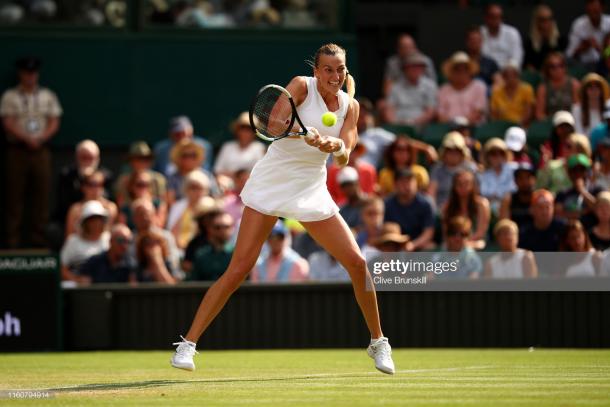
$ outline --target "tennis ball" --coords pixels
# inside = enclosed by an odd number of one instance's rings
[[[331,127],[335,125],[337,121],[337,117],[334,113],[330,112],[327,112],[323,114],[321,119],[323,124],[328,127]]]

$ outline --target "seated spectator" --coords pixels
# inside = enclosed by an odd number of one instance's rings
[[[610,191],[602,191],[597,196],[594,212],[597,221],[596,225],[589,229],[588,234],[593,248],[599,251],[604,251],[610,247]]]
[[[137,280],[137,267],[136,260],[129,255],[129,247],[132,243],[132,234],[128,227],[121,224],[114,225],[110,232],[110,245],[108,250],[95,255],[91,257],[80,267],[79,274],[83,278],[88,277],[91,283],[123,283],[128,282],[135,283]]]
[[[337,181],[346,199],[345,203],[340,208],[340,214],[351,229],[355,230],[360,227],[361,222],[360,213],[366,198],[366,195],[362,193],[359,186],[358,173],[353,167],[346,166],[337,174]]]
[[[217,213],[222,211],[220,203],[213,198],[204,195],[199,201],[193,210],[193,218],[197,224],[197,233],[189,242],[184,252],[184,256],[182,262],[182,268],[186,273],[191,272],[196,251],[209,243],[207,233],[208,225],[211,219],[215,217]]]
[[[554,52],[563,52],[567,45],[567,39],[560,34],[556,20],[554,19],[552,10],[548,5],[540,4],[534,8],[531,21],[529,36],[525,41],[525,48],[524,68],[533,71],[540,71],[544,61],[549,53]]]
[[[561,236],[560,245],[561,252],[574,252],[574,256],[566,257],[566,261],[571,260],[570,264],[565,264],[566,266],[563,276],[568,277],[593,277],[598,275],[601,267],[602,257],[601,253],[596,251],[592,246],[588,236],[582,224],[577,220],[570,220],[565,227]]]
[[[86,262],[89,258],[106,250],[109,248],[110,233],[106,229],[106,223],[108,216],[107,211],[99,201],[92,200],[85,203],[80,214],[80,227],[78,232],[70,235],[62,247],[60,255],[62,280],[73,281],[79,283],[89,283],[89,277],[83,277],[78,272],[80,266]]]
[[[167,241],[164,236],[157,231],[153,230],[149,230],[138,234],[136,240],[135,246],[136,255],[139,265],[140,274],[138,280],[145,282],[156,282],[168,284],[172,284],[176,283],[176,279],[172,276],[170,260],[170,253]]]
[[[545,167],[538,171],[537,178],[537,187],[548,189],[552,192],[556,193],[562,190],[570,188],[572,184],[568,174],[567,162],[567,158],[576,154],[583,154],[589,158],[591,155],[591,150],[588,138],[582,134],[572,133],[565,144],[567,157],[549,161]]]
[[[501,71],[503,82],[492,90],[490,103],[491,115],[491,120],[500,120],[512,122],[527,128],[533,117],[535,100],[533,89],[531,85],[520,80],[520,66],[514,61],[508,61]]]
[[[513,126],[506,130],[504,140],[508,149],[512,155],[512,165],[515,166],[519,164],[526,164],[533,165],[532,158],[528,155],[526,142],[527,138],[525,130],[524,131],[521,127]]]
[[[209,196],[209,189],[210,181],[203,171],[198,169],[191,172],[184,177],[183,186],[182,184],[184,198],[177,201],[173,204],[169,212],[166,228],[173,234],[179,249],[185,249],[189,241],[193,238],[196,233],[197,225],[193,217],[193,212],[202,197]]]
[[[544,120],[560,111],[570,111],[573,104],[578,103],[578,94],[580,86],[578,80],[572,77],[568,73],[565,57],[561,53],[553,52],[548,55],[544,63],[542,73],[542,81],[538,86],[536,93],[536,120]]]
[[[436,203],[437,208],[442,207],[448,199],[452,186],[452,181],[455,174],[459,171],[464,169],[472,171],[476,171],[476,165],[470,159],[470,151],[467,147],[461,134],[456,132],[450,132],[444,137],[439,153],[440,157],[440,161],[433,166],[430,173],[430,184],[428,188],[428,193]]]
[[[143,243],[143,239],[139,239],[140,236],[146,236],[150,235],[154,237],[151,243],[155,243],[159,235],[163,238],[163,242],[152,249],[140,251],[139,255],[152,254],[158,257],[159,253],[164,254],[163,258],[168,270],[172,276],[176,277],[180,276],[179,261],[180,254],[173,236],[169,231],[156,226],[156,218],[154,205],[150,200],[142,198],[132,202],[132,210],[135,229],[133,229],[135,245],[130,248],[131,254],[135,257],[138,243]],[[155,256],[154,261],[155,267],[161,267]],[[146,260],[146,257],[138,257],[139,262]],[[145,245],[138,248],[143,249],[150,246]],[[149,274],[146,278],[152,277]]]
[[[172,150],[171,157],[176,166],[176,172],[172,173],[167,179],[168,189],[168,204],[171,206],[177,201],[184,198],[183,191],[184,193],[183,183],[186,176],[194,170],[202,171],[208,179],[209,184],[208,187],[209,193],[213,196],[218,196],[220,192],[213,174],[201,169],[200,161],[204,159],[204,152],[201,146],[192,140],[187,139],[176,144]]]
[[[404,33],[398,36],[396,48],[396,53],[387,59],[384,74],[383,92],[384,96],[388,95],[391,88],[394,83],[400,80],[403,74],[402,64],[405,58],[413,54],[422,54],[418,48],[412,36],[408,34]],[[429,79],[435,82],[437,79],[433,61],[428,57],[424,55],[426,61],[425,76]]]
[[[347,272],[339,262],[324,250],[319,250],[310,254],[308,258],[309,268],[309,276],[311,281],[350,281],[350,278]]]
[[[361,159],[378,169],[383,164],[382,161],[384,151],[396,138],[395,134],[381,127],[375,125],[374,108],[372,103],[369,99],[363,98],[358,98],[360,109],[360,113],[358,117],[357,127],[359,140],[365,148],[365,152]]]
[[[384,222],[394,222],[399,224],[402,232],[410,237],[406,245],[406,251],[414,251],[429,248],[433,246],[434,227],[434,208],[430,201],[422,194],[418,192],[416,179],[414,173],[409,169],[400,169],[395,176],[395,194],[386,199],[385,204],[385,213]]]
[[[492,211],[496,216],[499,212],[501,200],[507,195],[515,191],[516,187],[514,181],[514,167],[510,162],[512,159],[511,153],[508,149],[505,142],[499,138],[491,138],[485,143],[483,156],[484,172],[479,175],[480,194],[489,200]]]
[[[518,241],[519,229],[516,223],[507,219],[499,221],[495,226],[493,233],[501,252],[490,257],[485,264],[484,276],[488,278],[501,279],[509,279],[536,278],[538,273],[535,258],[531,251],[518,248]]]
[[[449,198],[441,210],[444,228],[447,229],[447,221],[457,216],[461,216],[470,220],[470,224],[473,228],[469,234],[468,244],[472,247],[479,250],[483,249],[486,244],[486,237],[490,222],[491,216],[489,201],[478,192],[474,173],[468,170],[459,170],[453,177],[452,186]]]
[[[411,54],[403,60],[403,74],[401,78],[392,84],[384,106],[384,118],[386,122],[394,124],[405,124],[419,127],[423,127],[434,119],[437,100],[437,88],[436,83],[424,76],[426,61],[423,55],[417,54]]]
[[[575,121],[575,131],[589,136],[594,128],[601,123],[606,100],[610,97],[610,90],[605,79],[594,73],[589,73],[583,78],[578,102],[572,106],[572,111]]]
[[[238,170],[243,169],[252,170],[254,164],[264,156],[267,147],[262,143],[256,140],[255,135],[250,125],[248,112],[242,112],[237,119],[232,122],[230,128],[236,140],[223,143],[216,161],[214,168],[214,173],[218,175],[232,176]]]
[[[165,177],[160,173],[151,169],[153,161],[153,154],[148,144],[143,141],[138,141],[131,144],[129,151],[128,161],[129,165],[129,171],[120,175],[115,184],[115,201],[120,208],[131,204],[132,200],[129,190],[129,183],[132,178],[133,173],[145,172],[150,175],[150,191],[154,199],[160,202],[165,202],[167,193]]]
[[[377,184],[377,173],[376,168],[361,159],[365,151],[365,147],[359,142],[358,142],[349,156],[349,160],[347,166],[353,167],[358,172],[359,187],[364,194],[372,194],[376,192]],[[333,161],[327,168],[327,187],[330,194],[334,201],[340,206],[346,203],[347,198],[344,194],[337,181],[338,174],[343,168]]]
[[[478,72],[475,77],[484,82],[489,90],[491,88],[496,80],[496,78],[499,68],[496,62],[482,51],[483,43],[483,37],[479,26],[475,25],[469,28],[466,32],[465,47],[465,51],[473,62],[474,61],[478,66]]]
[[[592,212],[595,206],[596,200],[596,195],[602,190],[592,185],[590,179],[590,172],[591,162],[588,156],[584,154],[574,154],[567,159],[568,176],[571,182],[571,187],[558,192],[555,201],[555,212],[557,217],[567,219],[581,219],[588,226],[592,226],[594,219]]]
[[[269,249],[267,253],[260,256],[250,276],[252,282],[256,283],[261,282],[300,282],[309,280],[309,265],[306,260],[293,250],[287,243],[287,239],[289,232],[282,222],[278,221],[274,226],[267,240]]]
[[[81,184],[86,176],[98,170],[102,172],[104,176],[104,186],[103,195],[108,198],[112,179],[112,173],[107,169],[100,166],[100,151],[98,146],[93,140],[83,140],[76,145],[75,152],[75,162],[63,167],[60,171],[59,178],[57,182],[57,199],[55,216],[54,218],[63,225],[71,205],[82,200],[83,196],[82,188]]]
[[[589,70],[593,70],[600,57],[601,49],[601,45],[604,35],[610,31],[610,16],[603,14],[603,0],[585,0],[585,14],[575,19],[571,27],[568,46],[566,52],[567,56],[577,61],[583,66]]]
[[[230,241],[233,234],[234,222],[230,215],[225,212],[217,211],[209,220],[207,227],[207,232],[208,244],[198,249],[195,254],[192,271],[187,276],[187,280],[192,281],[215,281],[223,274],[228,266],[232,256],[234,248]]]
[[[532,195],[535,187],[536,179],[536,174],[531,164],[526,163],[522,163],[514,169],[513,176],[516,187],[516,191],[511,193],[507,193],[502,201],[499,216],[500,219],[510,219],[515,222],[520,229],[532,221],[530,210],[532,201]]]
[[[223,209],[232,216],[237,227],[240,223],[243,212],[245,206],[241,199],[240,194],[250,175],[250,171],[242,169],[235,172],[233,178],[233,187],[223,198]]]
[[[379,236],[383,222],[385,213],[385,205],[383,200],[378,197],[373,197],[367,199],[363,204],[361,211],[362,227],[356,235],[356,241],[359,247],[364,251],[365,245],[372,246],[372,240]]]
[[[541,156],[539,164],[539,168],[543,168],[547,163],[548,161],[566,157],[568,153],[567,141],[570,135],[574,133],[575,125],[575,121],[573,115],[567,111],[559,111],[554,114],[552,120],[553,128],[550,137],[540,148]]]
[[[373,247],[377,250],[378,253],[392,253],[408,251],[409,247],[410,240],[409,236],[402,233],[400,225],[394,222],[384,222],[382,226],[378,237],[374,238],[371,242]],[[370,252],[369,256],[374,253]]]
[[[605,109],[602,115],[602,121],[596,126],[592,130],[590,134],[590,138],[591,146],[593,150],[597,149],[598,143],[605,138],[610,138],[608,128],[609,130],[610,116],[610,101],[607,101],[604,108]]]
[[[452,132],[456,132],[462,135],[464,139],[464,141],[470,152],[470,158],[476,163],[480,162],[480,154],[482,149],[482,145],[480,141],[476,139],[473,135],[473,127],[467,118],[462,116],[456,116],[450,124],[450,129]]]
[[[194,130],[191,120],[186,116],[177,116],[170,120],[168,133],[169,137],[156,143],[154,147],[154,153],[155,161],[153,169],[167,177],[176,171],[171,158],[171,152],[175,145],[185,139],[192,140],[201,146],[205,154],[205,158],[199,164],[204,170],[211,171],[214,157],[212,145],[205,139],[194,135]]]
[[[594,168],[593,172],[592,181],[594,185],[602,189],[606,190],[610,190],[610,137],[606,137],[600,141],[597,145],[597,156],[599,157],[599,161]]]
[[[164,199],[156,198],[153,192],[154,178],[150,171],[143,171],[134,171],[129,174],[126,185],[126,198],[125,203],[120,208],[119,220],[127,225],[130,229],[134,228],[132,208],[131,203],[138,199],[143,199],[150,200],[153,204],[155,208],[155,221],[157,226],[164,227],[167,217],[167,204]]]
[[[503,11],[501,6],[496,3],[489,3],[485,10],[484,23],[481,27],[481,31],[483,38],[483,53],[494,59],[498,66],[502,68],[511,60],[515,61],[521,67],[523,60],[523,45],[519,31],[514,27],[503,23]]]
[[[535,252],[555,252],[559,250],[559,237],[566,222],[554,218],[554,197],[550,191],[542,189],[537,189],[532,195],[531,213],[532,217],[532,222],[519,229],[520,233],[518,247]],[[541,270],[545,270],[543,266],[539,265]]]
[[[438,274],[431,273],[427,276],[431,279],[479,279],[483,270],[483,265],[480,258],[474,249],[470,247],[472,224],[468,218],[461,216],[457,216],[447,220],[444,244],[446,252],[439,252],[433,255],[433,260],[437,262],[456,262],[457,266],[457,271],[450,271]]]
[[[471,124],[480,124],[485,121],[485,116],[487,109],[487,90],[485,85],[482,81],[473,79],[478,70],[475,63],[471,61],[467,54],[461,51],[453,54],[443,65],[443,72],[449,82],[442,85],[438,93],[438,120],[442,122],[449,122],[458,116],[465,116]]]
[[[379,171],[379,177],[380,195],[385,196],[394,192],[394,176],[396,172],[402,169],[409,169],[414,173],[417,182],[418,190],[425,191],[429,185],[429,176],[427,170],[422,166],[417,164],[417,150],[408,137],[398,136],[394,142],[389,145],[384,154],[385,160],[385,166]]]
[[[72,204],[68,212],[65,225],[65,229],[66,237],[74,233],[78,233],[78,226],[79,226],[84,204],[89,201],[94,200],[100,202],[107,212],[107,217],[106,228],[108,229],[117,221],[118,211],[116,204],[104,197],[105,176],[103,172],[98,170],[84,177],[82,182],[80,183],[83,197],[81,201]]]

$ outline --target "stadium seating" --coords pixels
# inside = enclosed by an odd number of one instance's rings
[[[498,137],[503,139],[505,131],[510,127],[516,125],[515,123],[507,121],[490,121],[492,122],[485,123],[475,129],[475,138],[483,144],[488,140],[493,137]]]

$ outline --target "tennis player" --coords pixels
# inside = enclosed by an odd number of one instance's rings
[[[188,333],[173,345],[178,346],[171,360],[172,366],[191,371],[195,369],[193,360],[197,341],[253,267],[262,247],[278,217],[286,217],[298,219],[309,233],[327,252],[341,263],[350,275],[356,298],[371,334],[371,341],[366,353],[375,361],[375,367],[383,373],[394,374],[394,368],[390,344],[381,329],[375,290],[366,288],[367,281],[373,286],[365,261],[353,236],[326,188],[326,161],[331,152],[340,166],[347,165],[350,151],[356,145],[359,104],[354,98],[355,81],[346,68],[346,51],[338,45],[326,44],[316,52],[313,63],[313,77],[294,77],[286,88],[292,94],[300,118],[314,136],[307,138],[292,136],[273,142],[265,155],[255,166],[241,193],[245,206],[233,255],[227,270],[207,291],[197,311]],[[334,126],[324,128],[320,118],[327,111],[334,112],[338,119]],[[323,136],[315,129],[325,129]],[[346,83],[347,93],[341,90]]]

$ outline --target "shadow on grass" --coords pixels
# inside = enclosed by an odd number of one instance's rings
[[[36,391],[60,392],[64,393],[71,392],[81,392],[111,390],[132,389],[142,389],[169,386],[179,384],[194,384],[217,383],[263,382],[303,380],[309,380],[335,378],[366,378],[370,376],[369,374],[331,374],[326,375],[310,375],[283,377],[259,378],[228,378],[184,380],[152,380],[131,382],[111,383],[97,383],[87,384],[65,387],[50,388]]]

